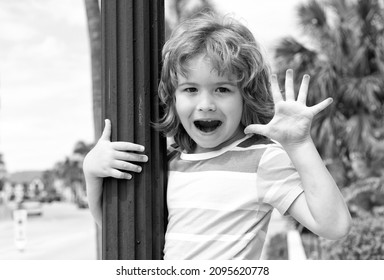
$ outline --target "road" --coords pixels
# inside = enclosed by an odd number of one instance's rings
[[[14,225],[13,221],[9,219],[5,220],[0,219],[0,260],[95,260],[96,256],[95,225],[88,209],[78,209],[74,204],[66,203],[52,203],[43,205],[43,216],[28,217],[27,226],[27,245],[23,252],[18,251],[15,245],[14,238]],[[287,226],[286,221],[280,214],[275,211],[272,217],[268,232],[267,243],[269,238],[280,231],[286,230]],[[263,253],[262,260],[267,257]]]
[[[36,216],[28,217],[26,228],[27,243],[24,251],[18,251],[15,245],[14,238],[14,224],[12,220],[0,220],[0,260],[92,260],[96,259],[95,225],[88,209],[78,209],[74,204],[57,202],[49,204],[43,204],[43,212],[42,216]]]

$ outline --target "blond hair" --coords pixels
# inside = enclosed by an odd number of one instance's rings
[[[234,75],[237,79],[238,86],[244,100],[241,125],[245,127],[250,124],[267,124],[273,116],[273,103],[271,95],[269,78],[270,74],[269,67],[264,59],[259,45],[248,28],[235,19],[227,17],[220,18],[211,14],[203,14],[183,22],[174,30],[170,38],[164,46],[162,54],[163,62],[161,77],[158,90],[159,96],[164,106],[164,115],[157,127],[168,136],[173,136],[176,143],[182,148],[189,152],[193,150],[196,144],[187,133],[180,122],[175,107],[175,91],[178,85],[178,75],[188,75],[187,62],[201,54],[208,58],[219,75]]]

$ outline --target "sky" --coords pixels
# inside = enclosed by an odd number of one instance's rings
[[[51,169],[55,163],[63,160],[72,153],[76,142],[81,141],[91,143],[93,138],[90,54],[86,16],[83,0],[0,0],[0,149],[8,172]],[[264,47],[268,59],[272,62],[272,49],[279,39],[288,35],[298,36],[298,27],[295,21],[295,6],[307,0],[213,0],[219,12],[232,15],[243,22],[254,34],[256,38]]]

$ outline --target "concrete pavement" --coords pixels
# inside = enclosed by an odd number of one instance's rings
[[[95,225],[88,209],[78,209],[75,205],[67,203],[44,204],[44,212],[42,217],[32,217],[28,218],[27,227],[27,243],[25,251],[21,252],[17,250],[14,241],[14,225],[12,220],[8,219],[4,220],[0,220],[0,260],[96,260],[96,240]],[[289,226],[286,218],[274,210],[271,220],[264,248],[266,250],[270,238],[278,232],[287,231]],[[266,258],[264,250],[261,259]]]
[[[68,203],[53,203],[51,204],[44,204],[43,215],[34,217],[28,217],[26,229],[27,243],[24,251],[18,251],[15,245],[14,238],[14,225],[13,220],[7,219],[0,220],[0,260],[92,260],[96,259],[95,225],[88,209],[78,209],[75,205]]]

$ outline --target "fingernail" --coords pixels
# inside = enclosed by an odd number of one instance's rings
[[[146,155],[144,158],[145,163],[146,162],[148,161],[148,157]]]
[[[139,167],[137,168],[138,172],[141,172],[143,170],[141,169],[143,168]]]

